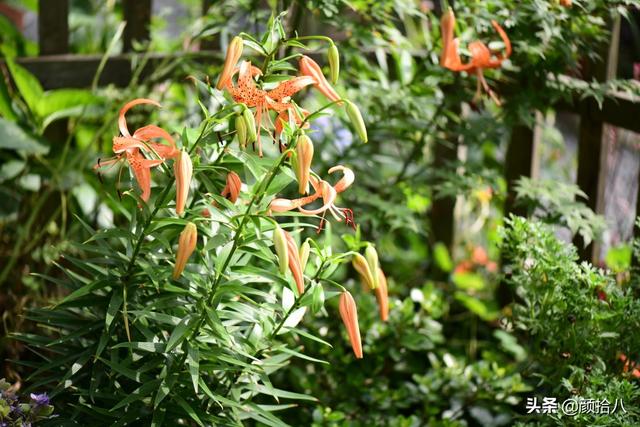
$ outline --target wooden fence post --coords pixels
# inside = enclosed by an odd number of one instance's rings
[[[522,177],[535,177],[536,171],[535,169],[537,146],[539,142],[540,134],[537,123],[532,126],[523,124],[517,125],[512,128],[509,143],[507,149],[505,161],[505,178],[507,182],[507,194],[504,209],[505,216],[511,213],[520,216],[526,216],[527,212],[525,207],[516,206],[516,196],[515,185],[518,179]],[[536,121],[539,115],[536,114]]]
[[[580,114],[580,127],[578,145],[578,161],[577,184],[588,197],[587,205],[598,214],[604,213],[603,201],[606,176],[606,162],[607,142],[605,134],[605,123],[597,118],[596,111],[600,109],[595,100],[590,100]],[[609,44],[604,46],[601,52],[601,61],[587,64],[585,80],[590,80],[594,78],[599,81],[604,81],[616,77],[617,71],[619,44],[619,39],[621,20],[619,15],[613,20],[611,39]],[[593,243],[585,247],[583,238],[578,235],[573,239],[581,259],[589,261],[596,261],[597,254],[596,247]]]
[[[149,27],[151,19],[151,0],[123,0],[123,11],[124,19],[127,23],[123,35],[123,48],[125,52],[129,52],[133,50],[133,44],[135,41],[140,42],[150,40],[150,32]]]
[[[69,0],[38,0],[38,30],[39,56],[47,55],[64,54],[69,52],[69,27],[68,23],[69,5]]]

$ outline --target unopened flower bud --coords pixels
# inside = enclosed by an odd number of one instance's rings
[[[378,302],[379,307],[380,317],[383,322],[388,320],[389,305],[388,304],[388,292],[387,281],[384,273],[381,268],[378,268],[378,286],[375,290],[376,298]]]
[[[226,53],[225,63],[224,64],[223,69],[219,77],[216,87],[219,90],[223,88],[231,78],[235,67],[242,54],[243,48],[243,40],[240,36],[235,36],[230,43]]]
[[[237,134],[238,141],[241,149],[245,149],[248,143],[247,138],[247,130],[246,123],[244,119],[243,115],[237,115],[235,119],[235,127]]]
[[[356,132],[360,138],[364,143],[368,143],[368,138],[366,126],[364,120],[358,107],[354,103],[350,101],[346,101],[346,112]]]
[[[227,197],[232,203],[236,202],[239,196],[242,184],[241,180],[238,174],[232,171],[227,174],[226,180],[226,184],[221,194],[223,197]]]
[[[356,304],[352,296],[348,291],[344,291],[340,296],[339,305],[339,311],[347,332],[355,357],[359,359],[363,358],[363,354],[360,334]]]
[[[256,124],[255,119],[251,111],[247,107],[241,112],[245,122],[247,135],[247,143],[251,143],[257,140],[257,135]]]
[[[375,285],[376,283],[374,279],[368,263],[366,259],[360,254],[356,253],[352,261],[352,264],[360,276],[362,281],[364,285],[371,289],[375,289]]]
[[[283,231],[287,244],[288,254],[289,268],[294,278],[299,296],[304,292],[304,279],[303,272],[301,266],[298,249],[294,239],[287,231]]]
[[[330,73],[331,81],[334,85],[337,83],[339,75],[340,63],[340,58],[338,49],[336,45],[332,43],[328,50],[328,60],[330,68]]]
[[[373,289],[377,288],[379,283],[378,276],[377,272],[379,268],[379,262],[378,255],[376,249],[372,245],[368,245],[365,251],[365,258],[368,264],[369,270],[372,274],[374,284]]]
[[[310,171],[314,153],[314,147],[310,138],[307,135],[303,134],[298,137],[296,147],[296,173],[299,184],[299,193],[304,194],[308,193]]]
[[[315,81],[314,87],[317,89],[326,97],[331,101],[335,102],[341,99],[340,95],[335,90],[326,79],[320,67],[317,63],[307,56],[303,55],[299,62],[299,69],[302,75],[313,77]]]
[[[186,265],[187,261],[195,249],[197,241],[197,228],[195,224],[189,222],[180,234],[175,264],[172,277],[175,281],[180,277]]]
[[[183,149],[179,152],[174,164],[174,168],[176,183],[176,212],[180,217],[183,213],[187,198],[192,177],[193,165],[189,153]]]
[[[289,261],[288,250],[288,246],[286,238],[284,232],[277,224],[273,232],[273,240],[275,249],[278,259],[279,270],[281,274],[285,274],[287,270]]]

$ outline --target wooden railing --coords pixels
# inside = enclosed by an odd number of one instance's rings
[[[602,213],[605,171],[603,159],[603,131],[606,124],[634,131],[640,133],[640,100],[624,94],[612,93],[599,105],[594,99],[575,99],[555,106],[556,109],[570,111],[580,115],[577,185],[587,194],[589,206],[597,212]],[[39,37],[40,57],[20,58],[19,62],[39,79],[45,89],[65,87],[89,87],[98,69],[101,59],[100,55],[69,55],[69,0],[39,0]],[[123,54],[109,57],[98,85],[114,84],[118,86],[126,86],[132,78],[132,48],[135,42],[150,40],[149,26],[151,18],[151,0],[122,0],[124,19],[127,23],[123,36]],[[534,172],[535,152],[540,133],[536,127],[515,126],[512,131],[506,158],[505,175],[508,185],[508,193],[505,208],[506,212],[521,213],[515,203],[514,183],[522,176],[531,177]],[[600,56],[606,59],[589,65],[587,77],[603,81],[615,77],[619,44],[620,18],[612,21],[612,36],[609,44]],[[431,217],[435,239],[451,245],[453,238],[455,200],[446,198],[434,201]],[[452,137],[450,143],[439,148],[435,152],[436,163],[443,163],[455,159],[458,141]],[[142,76],[154,68],[157,63],[172,55],[162,54],[151,54]],[[593,259],[593,246],[579,250],[583,259]],[[209,60],[221,56],[219,52],[203,51],[200,56]],[[204,14],[213,1],[203,0],[202,9]],[[200,45],[210,50],[212,44],[204,42]],[[640,197],[639,193],[636,212],[640,214]],[[579,249],[583,247],[578,237],[577,242]]]

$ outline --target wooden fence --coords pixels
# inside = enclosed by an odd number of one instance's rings
[[[640,133],[640,100],[624,94],[611,93],[600,106],[594,99],[580,99],[576,96],[571,102],[556,105],[556,109],[570,111],[580,115],[577,185],[587,194],[589,207],[602,214],[605,171],[603,157],[606,153],[603,145],[604,137],[603,132],[606,124],[634,131]],[[39,0],[39,17],[38,21],[40,56],[33,58],[20,58],[19,62],[37,77],[46,89],[65,87],[89,87],[102,59],[97,55],[69,55],[69,0]],[[99,84],[125,86],[132,77],[132,57],[130,53],[135,42],[149,40],[149,26],[151,19],[151,0],[122,0],[124,19],[127,23],[123,36],[123,54],[111,57],[107,62]],[[536,127],[516,126],[512,132],[506,156],[505,176],[508,184],[508,193],[505,208],[507,212],[521,213],[514,203],[514,184],[517,179],[524,176],[531,177],[534,173],[534,161],[540,134]],[[589,64],[587,77],[603,81],[615,77],[619,46],[620,18],[612,21],[612,37],[602,54],[604,60],[598,63]],[[450,244],[453,240],[454,199],[435,200],[431,214],[432,224],[439,224],[433,230],[435,239]],[[453,138],[449,145],[440,147],[436,153],[436,161],[441,163],[455,158],[458,142]],[[150,55],[148,70],[168,55]],[[582,259],[594,259],[593,246],[581,250]],[[202,9],[204,14],[214,0],[203,0]],[[640,194],[638,194],[636,212],[640,214]],[[583,246],[577,237],[578,248]],[[210,59],[214,52],[207,52]]]

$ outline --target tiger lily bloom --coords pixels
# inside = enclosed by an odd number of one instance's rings
[[[192,162],[188,152],[182,149],[179,153],[177,158],[174,163],[175,176],[176,180],[176,212],[180,217],[183,213],[187,198],[192,177]]]
[[[304,292],[304,281],[300,258],[298,249],[294,239],[287,231],[283,231],[287,244],[287,252],[289,268],[294,278],[296,285],[299,296]]]
[[[382,269],[378,267],[378,286],[375,290],[376,298],[378,302],[381,320],[386,322],[388,319],[389,308],[388,301],[388,290],[386,277]]]
[[[132,135],[128,128],[125,115],[134,105],[149,104],[159,107],[159,103],[150,99],[139,98],[129,102],[122,107],[119,113],[118,124],[121,135],[113,138],[112,149],[116,156],[110,160],[98,162],[93,169],[97,169],[118,162],[124,157],[128,163],[141,190],[141,199],[146,202],[150,198],[151,186],[151,178],[150,169],[163,163],[165,159],[175,158],[179,152],[171,135],[160,127],[153,125],[148,125],[138,129]],[[156,138],[167,140],[169,145],[150,141]],[[147,159],[144,154],[155,154],[159,159]]]
[[[315,83],[314,78],[307,76],[293,77],[280,83],[273,89],[268,91],[257,87],[254,77],[260,76],[263,72],[256,67],[252,66],[250,61],[243,61],[233,72],[231,76],[224,84],[225,88],[236,102],[244,104],[248,108],[255,108],[255,123],[259,156],[262,156],[262,149],[260,141],[260,131],[262,127],[262,123],[263,115],[268,116],[268,111],[272,110],[279,114],[291,109],[295,108],[289,98],[304,88]],[[233,84],[233,76],[238,73],[237,83]]]
[[[239,196],[242,184],[241,180],[237,173],[232,171],[227,174],[226,180],[226,184],[221,194],[222,197],[225,197],[233,203],[235,203]]]
[[[338,222],[345,219],[347,223],[353,225],[353,217],[350,209],[340,208],[335,205],[335,200],[338,194],[346,190],[354,182],[354,174],[350,169],[341,165],[332,167],[328,172],[331,174],[336,171],[343,171],[343,176],[333,187],[329,183],[310,175],[310,182],[315,192],[314,194],[304,197],[296,199],[289,199],[279,198],[273,199],[270,205],[270,210],[276,212],[287,212],[295,209],[307,215],[314,215],[325,214],[328,210]],[[306,209],[305,206],[321,198],[324,204],[320,207],[315,209]]]
[[[360,334],[356,304],[352,296],[348,291],[344,291],[340,296],[339,303],[339,311],[343,322],[346,328],[347,332],[355,357],[359,359],[363,358],[363,354]]]
[[[314,81],[314,87],[318,90],[328,99],[333,102],[340,101],[341,97],[329,83],[325,77],[319,65],[309,57],[304,55],[299,59],[299,69],[302,75],[312,77]]]
[[[454,38],[455,24],[455,15],[450,7],[443,15],[441,19],[441,30],[443,42],[443,49],[440,60],[440,64],[444,67],[453,71],[459,72],[464,71],[470,72],[475,72],[478,80],[478,84],[476,97],[479,97],[483,88],[499,106],[500,104],[498,98],[490,88],[483,74],[484,69],[500,67],[504,61],[512,54],[512,47],[509,39],[502,27],[495,21],[491,21],[493,28],[497,31],[505,46],[505,53],[494,55],[484,42],[478,41],[471,42],[468,47],[471,54],[471,58],[467,64],[463,63],[458,52],[459,40]]]
[[[195,224],[189,222],[180,234],[175,264],[172,277],[175,281],[180,277],[184,269],[189,258],[195,249],[197,242],[197,228]]]

